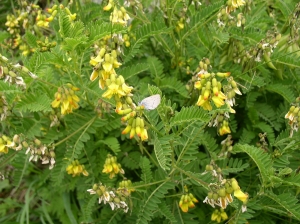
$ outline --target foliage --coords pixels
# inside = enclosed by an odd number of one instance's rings
[[[63,1],[59,6],[56,1],[40,1],[34,4],[24,0],[12,1],[5,0],[0,7],[1,15],[0,38],[1,42],[0,69],[0,223],[191,223],[300,223],[299,183],[300,117],[300,43],[299,39],[300,21],[300,4],[296,0],[280,1],[253,1],[249,0],[209,1],[112,1]]]

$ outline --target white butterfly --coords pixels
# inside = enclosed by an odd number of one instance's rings
[[[161,101],[161,98],[159,94],[155,94],[157,95],[153,95],[149,97],[145,98],[140,102],[139,101],[139,106],[145,106],[143,107],[147,110],[155,110],[153,109],[157,108]]]

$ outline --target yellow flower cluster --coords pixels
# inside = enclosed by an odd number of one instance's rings
[[[111,99],[110,98],[115,95],[115,99],[118,98],[120,98],[124,96],[128,96],[133,88],[134,87],[127,86],[124,79],[122,75],[119,75],[116,79],[116,75],[112,73],[109,78],[106,79],[106,85],[108,89],[107,90],[105,93],[103,93],[102,97]]]
[[[105,186],[100,183],[98,184],[94,184],[92,189],[88,189],[87,191],[91,194],[97,194],[99,197],[98,201],[100,205],[100,203],[109,204],[112,210],[118,209],[122,209],[125,213],[129,210],[128,202],[128,198],[130,195],[130,191],[129,191],[125,188],[119,188],[116,190]]]
[[[102,172],[105,173],[109,174],[109,178],[112,179],[115,175],[119,173],[124,174],[125,174],[124,170],[122,169],[121,164],[117,163],[117,159],[116,157],[109,154],[108,154],[106,159],[105,161],[104,168]]]
[[[227,3],[226,12],[229,13],[236,10],[238,8],[246,4],[245,0],[228,0]]]
[[[218,206],[224,209],[228,206],[227,205],[233,201],[232,195],[230,194],[234,193],[234,196],[238,199],[243,202],[243,206],[242,209],[243,213],[246,209],[246,205],[248,200],[248,194],[243,193],[240,188],[237,181],[233,178],[230,180],[223,180],[220,185],[216,184],[211,184],[210,187],[211,191],[207,193],[209,194],[208,195],[203,202],[209,204],[213,207]]]
[[[227,120],[223,120],[220,125],[219,129],[218,130],[219,135],[222,135],[220,136],[231,133],[231,131],[229,127],[229,124]]]
[[[85,175],[83,176],[87,176],[89,175],[84,166],[85,165],[81,165],[78,160],[74,160],[71,164],[67,166],[66,170],[68,174],[72,175],[73,177],[78,176],[81,174]]]
[[[6,154],[8,153],[8,149],[13,146],[14,146],[14,142],[13,141],[12,142],[10,138],[4,135],[3,134],[0,138],[0,154],[4,153]]]
[[[79,97],[75,94],[75,91],[77,91],[80,89],[68,83],[67,85],[63,87],[59,87],[57,92],[55,94],[55,99],[51,104],[53,108],[61,107],[61,114],[68,114],[73,112],[73,109],[78,109],[79,107],[78,102],[80,101]]]
[[[144,120],[140,115],[143,113],[141,112],[145,109],[141,106],[137,106],[134,111],[130,108],[124,109],[125,110],[120,110],[116,109],[116,112],[121,115],[126,115],[121,118],[122,121],[127,121],[127,125],[125,129],[122,132],[122,134],[126,134],[130,133],[130,139],[131,139],[136,135],[141,138],[142,142],[143,141],[148,139],[148,134],[146,129],[145,128],[144,124]]]
[[[234,191],[234,196],[244,203],[246,204],[248,200],[248,194],[243,193],[239,186],[237,181],[235,180],[237,179],[232,178],[231,181],[231,185]]]
[[[110,21],[114,24],[120,24],[124,26],[127,26],[127,24],[130,19],[129,15],[127,13],[126,9],[123,7],[122,6],[119,10],[117,7],[114,7],[114,9],[110,16]]]
[[[294,136],[293,135],[293,131],[298,131],[298,127],[300,126],[300,107],[297,103],[299,104],[300,100],[300,98],[299,96],[296,100],[296,104],[292,106],[290,108],[288,112],[285,116],[285,118],[289,120],[289,124],[291,128],[290,133],[290,137]]]
[[[99,77],[99,88],[107,90],[103,93],[102,97],[110,99],[110,98],[114,97],[116,104],[116,112],[120,115],[125,115],[120,119],[124,122],[126,122],[126,128],[122,132],[122,134],[126,134],[130,133],[130,138],[132,138],[136,135],[143,141],[148,140],[148,133],[145,127],[144,123],[144,119],[142,118],[144,107],[140,106],[135,106],[132,100],[131,96],[132,96],[131,92],[133,87],[126,85],[123,75],[117,75],[114,68],[117,68],[122,64],[117,61],[117,53],[114,49],[111,53],[106,53],[105,48],[101,48],[97,56],[90,60],[90,64],[94,66],[93,72],[90,77],[90,80],[93,81]]]
[[[179,206],[183,212],[188,212],[189,207],[190,208],[194,208],[195,206],[194,202],[195,203],[198,203],[198,201],[190,192],[189,194],[185,194],[181,196],[181,198],[179,202]]]
[[[126,26],[128,21],[130,18],[128,14],[127,13],[126,9],[123,7],[122,7],[119,9],[116,7],[113,0],[109,0],[108,4],[104,7],[103,8],[104,11],[108,11],[114,8],[114,9],[110,16],[110,21],[114,24],[120,24]]]
[[[215,209],[211,216],[211,220],[213,221],[217,221],[219,223],[222,221],[224,221],[228,219],[227,213],[224,211],[225,210],[221,208],[219,211],[219,209]]]
[[[49,22],[52,22],[55,17],[56,16],[58,11],[56,10],[58,6],[54,4],[52,8],[47,10],[50,14],[51,12],[51,16],[47,17],[44,13],[43,15],[41,10],[38,11],[38,14],[36,18],[36,22],[37,26],[46,28],[49,27]]]
[[[118,187],[117,191],[122,191],[126,190],[126,194],[125,192],[126,195],[128,191],[128,195],[132,193],[130,192],[134,192],[136,190],[132,187],[132,183],[131,180],[124,180],[120,182],[119,185],[119,189]]]
[[[198,99],[197,104],[199,106],[203,107],[203,109],[208,110],[212,110],[211,101],[211,99],[214,103],[216,107],[220,107],[224,105],[225,103],[225,99],[227,99],[225,95],[221,90],[222,90],[222,85],[220,81],[217,81],[216,77],[214,73],[198,73],[198,76],[199,80],[195,82],[194,87],[197,89],[201,90],[201,93]],[[231,74],[229,72],[227,73],[217,73],[216,75],[220,77],[227,77]]]
[[[97,79],[99,76],[99,86],[102,90],[103,89],[107,86],[106,83],[106,79],[110,79],[111,75],[115,75],[113,81],[115,81],[117,74],[116,76],[115,68],[119,68],[121,64],[121,63],[118,62],[117,57],[117,52],[118,51],[114,50],[110,53],[106,53],[106,52],[105,48],[101,48],[97,56],[91,58],[90,63],[94,68],[89,80],[93,81]]]

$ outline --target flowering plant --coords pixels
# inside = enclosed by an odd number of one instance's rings
[[[0,139],[0,223],[138,223],[276,223],[286,219],[291,223],[298,223],[300,219],[299,189],[300,109],[299,48],[300,4],[293,1],[261,1],[241,0],[215,1],[159,1],[116,0],[96,1],[81,0],[58,3],[54,1],[40,1],[34,4],[27,0],[3,1],[0,37],[0,118],[1,122]]]

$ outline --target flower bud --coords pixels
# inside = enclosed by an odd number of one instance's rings
[[[8,75],[14,78],[18,76],[12,71],[7,72],[10,74]]]
[[[206,89],[204,92],[203,97],[204,100],[207,100],[208,99],[210,95],[210,91]]]
[[[41,145],[41,141],[37,139],[35,139],[34,142],[37,146],[40,146]]]
[[[235,180],[237,179],[232,178],[231,181],[231,185],[234,191],[241,189],[240,188],[237,181]]]
[[[225,188],[221,188],[220,190],[219,188],[218,195],[221,197],[225,197],[226,196],[226,192]]]

